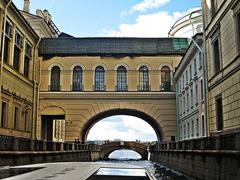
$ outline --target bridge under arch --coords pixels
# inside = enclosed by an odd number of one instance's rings
[[[149,123],[154,130],[159,141],[163,140],[162,139],[161,132],[162,132],[161,128],[157,122],[152,117],[145,113],[137,110],[131,109],[127,109],[127,108],[125,109],[113,109],[102,112],[98,114],[97,114],[90,119],[89,120],[85,125],[83,128],[82,135],[82,140],[85,141],[87,140],[87,137],[90,130],[95,124],[103,119],[111,116],[120,115],[128,115],[137,117]]]
[[[108,157],[113,151],[123,149],[127,149],[135,151],[140,154],[143,160],[147,160],[148,156],[147,146],[144,144],[132,141],[119,141],[115,142],[111,142],[101,145],[100,150],[101,148],[102,158],[103,159],[108,159]]]
[[[64,92],[41,92],[40,107],[37,127],[41,127],[41,123],[42,115],[47,114],[55,115],[51,108],[46,107],[58,107],[62,109],[65,114],[63,114],[65,119],[65,127],[64,131],[65,135],[65,141],[72,142],[78,139],[82,142],[86,142],[88,133],[92,126],[103,118],[115,115],[130,115],[138,117],[149,123],[155,131],[158,138],[158,140],[166,141],[171,140],[171,136],[176,136],[176,119],[175,92],[103,92],[105,93],[89,92],[74,93]],[[39,139],[41,137],[41,128],[37,131]]]

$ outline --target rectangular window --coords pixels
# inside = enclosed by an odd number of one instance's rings
[[[190,105],[192,109],[193,107],[193,87],[191,85],[191,92],[190,90],[191,94],[191,98]]]
[[[195,99],[195,105],[198,105],[198,85],[197,84],[195,85],[195,93],[196,93],[196,95],[195,98],[197,98]],[[197,83],[197,82],[196,82]]]
[[[9,61],[9,57],[10,45],[11,37],[12,27],[8,21],[6,21],[5,36],[4,52],[2,53],[4,53],[3,57],[3,61],[6,63],[10,62]]]
[[[223,130],[223,117],[222,102],[222,98],[223,97],[219,96],[217,97],[216,98],[216,126],[218,131]]]
[[[205,134],[205,123],[204,116],[202,116],[202,136],[206,135]]]
[[[190,135],[190,126],[188,121],[187,126],[187,136],[189,139]]]
[[[183,94],[183,113],[185,113],[186,108],[185,103],[186,105],[185,98],[185,94]]]
[[[186,126],[184,124],[184,140],[186,137]]]
[[[7,117],[7,104],[4,102],[2,102],[2,109],[1,114],[2,112],[1,117],[1,127],[6,127]]]
[[[185,86],[184,81],[185,83],[185,78],[183,74],[183,90]]]
[[[189,94],[187,90],[187,111],[189,111]]]
[[[192,80],[192,66],[190,64],[189,70],[190,80]]]
[[[32,47],[28,44],[26,44],[25,49],[24,64],[24,76],[27,78],[29,78],[29,68],[30,62],[32,55]]]
[[[197,117],[196,122],[196,134],[198,138],[199,135],[199,119]]]
[[[199,52],[199,68],[202,68],[203,64],[202,54],[203,53]]]
[[[18,128],[19,118],[19,108],[17,107],[15,107],[14,112],[14,126],[13,124],[14,129],[17,129]]]
[[[201,100],[204,100],[204,93],[203,80],[201,78]]]
[[[210,0],[211,2],[211,12],[212,18],[214,16],[217,10],[217,0]]]
[[[235,15],[236,29],[235,30],[237,38],[236,37],[236,42],[237,46],[238,54],[240,54],[240,12],[237,12],[236,17]]]
[[[190,136],[194,137],[194,121],[192,121],[192,125],[191,128],[192,130],[191,129],[192,135]]]
[[[217,73],[220,69],[221,65],[220,67],[220,48],[219,39],[217,38],[213,43],[213,55],[214,57],[213,56],[214,63],[213,61],[214,65],[214,72]]]
[[[197,73],[197,66],[196,57],[194,60],[194,75],[198,74]]]
[[[22,44],[22,39],[21,35],[17,32],[16,31],[15,37],[14,52],[13,64],[14,70],[15,68],[18,72],[19,70],[21,56]]]
[[[188,83],[188,70],[186,68],[186,86]]]

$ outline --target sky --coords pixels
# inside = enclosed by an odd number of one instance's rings
[[[52,16],[54,22],[61,31],[72,35],[78,37],[112,36],[115,37],[167,37],[169,29],[174,23],[178,19],[191,10],[201,6],[200,0],[30,0],[30,13],[35,14],[37,8],[42,10],[47,9]],[[23,8],[23,0],[12,0],[19,9]]]
[[[88,140],[111,140],[120,139],[126,141],[133,141],[137,140],[146,141],[157,141],[157,137],[155,132],[151,126],[146,122],[143,120],[133,116],[121,115],[117,115],[119,116],[112,116],[104,119],[98,122],[93,126],[89,132],[87,139]]]

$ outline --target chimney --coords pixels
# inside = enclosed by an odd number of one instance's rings
[[[23,11],[30,13],[29,12],[30,4],[30,0],[24,0],[24,4]]]

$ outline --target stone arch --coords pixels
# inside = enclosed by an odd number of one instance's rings
[[[70,67],[70,69],[72,72],[73,70],[76,66],[80,66],[84,72],[84,70],[86,70],[85,66],[83,64],[79,63],[75,63],[71,65],[73,66]]]
[[[41,110],[41,115],[65,115],[65,112],[63,108],[56,106],[49,106]]]
[[[62,72],[64,69],[64,67],[59,63],[53,63],[49,65],[48,68],[49,72],[54,66],[58,66]]]
[[[129,66],[127,64],[123,63],[119,63],[115,65],[114,69],[115,71],[119,68],[118,67],[122,66],[126,68],[127,71],[129,71]]]
[[[152,69],[150,65],[146,63],[141,63],[140,65],[139,63],[136,69],[138,71],[140,67],[145,66],[147,67],[150,72]]]
[[[107,70],[107,68],[105,64],[103,63],[98,63],[94,64],[94,66],[92,68],[93,71],[95,71],[95,70],[98,66],[102,66],[106,72]]]
[[[109,155],[113,152],[117,150],[124,149],[132,150],[136,152],[141,155],[142,159],[147,160],[148,155],[147,146],[145,144],[141,144],[136,142],[126,141],[121,141],[119,142],[111,142],[101,145],[102,158],[105,159],[107,159]]]
[[[162,139],[162,127],[160,127],[159,123],[152,117],[144,112],[139,110],[127,108],[122,108],[124,109],[112,109],[101,112],[95,115],[88,120],[85,124],[82,129],[82,134],[80,134],[80,139],[81,137],[82,142],[86,142],[87,136],[90,130],[96,123],[105,118],[116,115],[128,115],[137,117],[142,119],[148,123],[154,130],[158,139],[158,141],[161,141]]]

